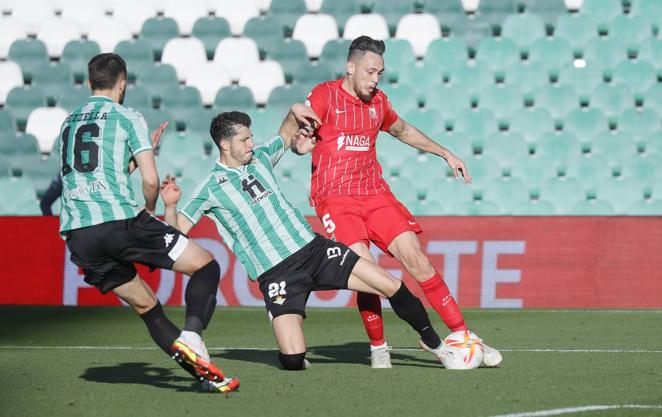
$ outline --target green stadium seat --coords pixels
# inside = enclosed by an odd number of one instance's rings
[[[25,39],[20,39],[13,42],[8,53],[7,59],[15,62],[20,65],[23,75],[24,81],[27,83],[31,82],[34,69],[41,65],[49,63],[49,57],[46,46],[41,40],[27,38]]]
[[[501,166],[509,166],[520,158],[523,158],[529,155],[529,146],[525,139],[521,134],[515,132],[507,131],[505,132],[497,132],[493,134],[485,140],[482,153],[483,155],[492,157],[500,162]]]
[[[595,191],[600,183],[612,176],[611,169],[609,165],[609,161],[603,154],[597,153],[592,153],[586,155],[576,156],[568,160],[566,176],[579,179],[584,183],[587,190]]]
[[[186,132],[192,132],[196,135],[202,136],[205,142],[205,148],[208,154],[212,149],[212,145],[209,132],[212,119],[218,114],[218,113],[211,109],[203,108],[193,113],[190,118],[186,122]]]
[[[378,145],[376,146],[378,159],[384,171],[384,173],[389,175],[398,174],[404,163],[408,159],[417,157],[419,152],[414,148],[403,143],[385,132],[380,132],[377,141]]]
[[[15,134],[0,135],[0,154],[8,159],[6,161],[10,168],[13,175],[20,175],[26,167],[28,167],[40,158],[40,150],[36,138],[30,134],[22,134],[18,136]]]
[[[600,132],[608,129],[607,119],[601,110],[594,108],[584,108],[572,110],[566,117],[564,124],[564,130],[573,133],[583,142],[589,141]]]
[[[584,0],[580,9],[579,14],[583,16],[589,16],[594,21],[595,21],[600,28],[606,28],[614,19],[623,14],[623,8],[620,0]]]
[[[305,62],[295,68],[293,83],[300,86],[306,91],[310,91],[318,84],[328,80],[335,79],[336,74],[334,69],[331,65],[320,62],[316,64]]]
[[[244,26],[243,36],[252,38],[257,44],[262,56],[268,55],[274,44],[280,43],[284,39],[282,22],[277,18],[269,16],[252,17]]]
[[[598,37],[598,30],[595,21],[591,18],[593,17],[582,14],[567,14],[559,17],[556,23],[554,33],[554,37],[566,40],[574,49],[581,49],[593,39]]]
[[[410,86],[399,84],[395,85],[385,84],[384,85],[380,84],[379,87],[387,96],[396,112],[403,114],[413,110],[418,109],[418,102],[416,94]]]
[[[499,209],[497,205],[491,202],[487,201],[474,200],[474,201],[462,203],[455,203],[452,207],[451,214],[465,216],[495,216],[503,214]]]
[[[3,199],[2,204],[6,211],[5,214],[21,214],[25,213],[25,207],[32,203],[38,206],[35,188],[33,182],[29,179],[25,177],[13,178],[0,178],[0,195],[11,196],[9,199]],[[37,213],[29,213],[33,215]]]
[[[526,14],[514,14],[507,17],[503,24],[502,35],[504,38],[513,40],[521,48],[529,48],[533,42],[546,36],[544,21],[538,15],[531,13]]]
[[[389,181],[389,187],[398,200],[407,207],[419,201],[419,192],[417,188],[419,185],[418,183],[421,179],[420,170],[416,176],[411,179],[405,176],[400,176]]]
[[[182,176],[191,180],[198,184],[210,175],[218,158],[216,153],[214,153],[213,156],[205,157],[207,158],[196,159],[195,163],[187,164],[184,168],[183,166]],[[212,143],[210,138],[208,143]]]
[[[657,155],[662,156],[662,131],[658,131],[651,134],[644,141],[639,144],[644,146],[644,151],[646,154]]]
[[[289,178],[293,177],[301,179],[305,178],[307,183],[311,182],[306,178],[309,178],[311,173],[311,154],[309,153],[303,156],[297,155],[291,152],[286,152],[275,167],[275,174],[280,182],[280,178]]]
[[[579,108],[579,97],[572,86],[563,84],[546,85],[539,89],[534,93],[535,107],[545,109],[555,118],[561,118],[563,117],[575,109]]]
[[[625,178],[634,178],[639,180],[641,184],[650,188],[662,180],[662,156],[646,153],[645,154],[641,154],[623,161],[621,176]]]
[[[341,36],[346,22],[352,15],[359,14],[363,11],[360,0],[336,0],[330,1],[323,2],[319,12],[328,14],[334,17],[338,25],[341,34]],[[405,2],[392,2],[392,7],[398,3],[407,3]],[[390,23],[388,16],[384,15],[388,22]],[[375,11],[375,13],[381,13],[379,11]],[[386,0],[385,3],[390,3]],[[384,3],[383,1],[378,3]]]
[[[138,39],[145,41],[150,47],[154,55],[154,59],[158,61],[160,60],[164,47],[168,40],[181,36],[177,23],[174,19],[166,17],[155,17],[148,19],[144,22],[140,33]]]
[[[551,202],[543,200],[528,200],[517,205],[513,207],[510,214],[520,216],[548,216],[557,214],[554,206]]]
[[[534,143],[539,139],[541,135],[554,130],[554,121],[549,111],[543,107],[538,106],[530,108],[523,108],[516,112],[511,118],[510,126],[509,128],[512,132],[521,134],[527,142]]]
[[[136,81],[136,86],[142,87],[148,92],[152,102],[159,103],[161,102],[163,96],[169,91],[178,89],[179,83],[176,70],[171,64],[153,64],[152,66],[143,68],[142,72],[138,74]]]
[[[411,205],[406,208],[416,217],[421,216],[439,216],[445,214],[444,209],[439,203],[430,201],[420,201],[420,200],[409,204]]]
[[[569,214],[573,215],[582,216],[605,216],[614,214],[614,208],[612,204],[608,201],[599,199],[594,199],[588,200],[584,199],[577,202],[572,208]]]
[[[594,137],[593,141],[590,142],[592,155],[593,154],[603,155],[609,161],[611,165],[618,163],[622,160],[636,156],[638,151],[636,142],[628,133],[618,130],[620,131],[605,131],[600,133]]]
[[[572,64],[573,60],[573,51],[571,46],[568,41],[560,37],[553,37],[549,38],[545,37],[537,40],[531,46],[529,52],[529,60],[542,66],[549,71],[553,71],[558,74],[562,68]]]
[[[305,178],[289,177],[282,177],[277,180],[280,190],[289,202],[296,207],[300,207],[308,203],[308,198],[309,192],[303,192],[310,187],[309,183]]]
[[[644,18],[648,20],[649,26],[654,30],[659,30],[660,26],[660,16],[662,16],[662,3],[657,0],[637,0],[631,5],[630,15],[635,16],[639,16]]]
[[[11,112],[6,109],[0,108],[0,135],[4,135],[9,134],[14,135],[16,130],[16,123],[13,116]]]
[[[425,134],[429,135],[441,128],[441,123],[438,119],[437,112],[431,109],[415,109],[399,115],[410,124],[414,126]]]
[[[492,179],[502,177],[502,166],[498,160],[488,155],[467,155],[466,157],[462,158],[473,181],[476,186],[481,187],[488,181]]]
[[[50,104],[54,104],[59,98],[63,90],[67,90],[74,85],[74,77],[69,67],[64,64],[52,63],[46,63],[34,67],[32,71],[32,84],[37,87],[41,88]]]
[[[471,140],[469,140],[464,134],[452,132],[441,131],[435,133],[431,136],[435,141],[451,151],[456,155],[462,159],[473,153]]]
[[[73,111],[77,107],[86,102],[91,95],[91,92],[88,86],[79,84],[75,85],[72,85],[67,88],[62,88],[57,102],[57,106],[62,108],[69,112]]]
[[[525,203],[529,200],[529,193],[525,182],[517,178],[495,178],[487,182],[482,192],[482,200],[485,202],[490,202],[494,204],[498,207],[500,214],[510,214],[516,206]]]
[[[250,89],[246,87],[233,85],[233,86],[222,87],[217,94],[214,103],[213,108],[217,113],[236,110],[236,111],[249,112],[257,107]]]
[[[502,71],[506,71],[515,64],[520,61],[520,53],[517,45],[513,40],[506,38],[496,38],[490,37],[482,40],[477,48],[476,59],[482,63],[486,64],[494,70]]]
[[[649,216],[662,216],[662,200],[658,199],[659,200],[645,201],[636,201],[633,205],[628,208],[626,212],[630,215]]]
[[[644,107],[652,109],[662,113],[662,83],[656,83],[647,90],[644,97]]]
[[[497,131],[497,121],[492,112],[486,109],[472,109],[470,110],[464,110],[459,113],[454,124],[454,131],[460,133],[460,132],[474,137],[485,137]]]
[[[612,69],[627,58],[627,51],[624,43],[620,39],[612,37],[597,37],[590,41],[583,50],[583,58],[589,66],[595,66],[607,69]]]
[[[556,209],[559,214],[571,214],[574,206],[580,201],[585,200],[585,192],[584,183],[579,179],[564,177],[557,177],[545,180],[540,189],[540,198],[547,200],[553,203]]]
[[[454,38],[439,38],[432,41],[428,47],[425,59],[425,65],[434,66],[442,70],[449,70],[461,63],[466,63],[468,60],[468,53],[467,46],[461,38],[452,37]],[[397,63],[394,59],[393,64]],[[413,59],[413,51],[411,56]],[[415,61],[407,61],[411,63]]]
[[[526,61],[521,61],[510,67],[505,75],[505,82],[508,84],[513,84],[519,86],[522,92],[525,96],[532,96],[535,91],[548,84],[547,70],[540,64],[536,62]]]
[[[424,101],[424,97],[428,90],[442,85],[442,71],[430,64],[424,63],[423,65],[415,64],[404,65],[400,70],[399,79],[399,84],[407,85],[413,88],[419,101]]]
[[[21,168],[22,172],[22,176],[28,177],[33,183],[38,197],[41,198],[53,180],[60,170],[60,162],[58,158],[50,158],[42,159],[38,155],[28,163],[28,160],[25,160]]]
[[[344,70],[348,55],[349,47],[352,41],[341,39],[326,41],[319,58],[320,63],[327,65],[334,69],[334,71]]]
[[[560,172],[565,172],[566,168],[566,162],[556,159],[549,155],[536,155],[532,156],[522,157],[515,161],[510,175],[515,178],[519,178],[527,184],[530,190],[539,190],[540,186],[548,179],[557,177]]]
[[[549,132],[542,135],[535,145],[536,149],[536,154],[547,155],[560,160],[568,160],[574,157],[579,157],[582,153],[579,139],[576,136],[569,132],[557,132]]]
[[[637,202],[644,201],[644,191],[642,185],[637,179],[631,178],[609,178],[602,182],[599,186],[597,193],[597,198],[608,201],[613,205],[615,214],[628,214],[627,209]]]
[[[525,0],[524,3],[525,13],[533,13],[540,16],[548,27],[553,25],[561,15],[564,15],[568,13],[563,1],[537,0]]]
[[[438,183],[445,181],[447,169],[444,160],[433,155],[420,155],[414,154],[406,159],[402,164],[398,172],[397,182],[402,182],[396,188],[400,194],[406,195],[408,200],[413,201],[426,198],[427,195],[435,190]],[[410,191],[404,190],[403,181],[409,182]],[[392,187],[395,181],[389,181],[389,183]],[[408,145],[401,144],[403,147]]]
[[[637,50],[642,43],[648,38],[653,35],[647,19],[641,16],[621,15],[615,18],[611,23],[609,29],[609,37],[618,39],[624,43],[628,49]],[[658,18],[662,19],[662,15]]]
[[[195,87],[181,86],[177,89],[172,89],[165,92],[162,98],[161,104],[162,108],[171,112],[177,123],[178,128],[184,126],[194,113],[199,112],[203,107],[202,100],[199,92]]]
[[[11,125],[11,130],[19,129],[24,131],[29,115],[33,109],[47,106],[47,101],[45,93],[38,87],[26,85],[19,87],[14,87],[8,94],[5,105],[5,109],[10,111],[16,121],[16,126]],[[3,117],[0,116],[0,130],[7,128],[6,122],[2,122]],[[6,111],[0,110],[0,115]]]
[[[206,16],[198,19],[195,23],[192,30],[192,35],[202,41],[205,47],[208,60],[212,60],[218,43],[224,38],[231,36],[231,31],[227,20],[222,17],[216,16]]]
[[[60,63],[66,64],[72,71],[76,82],[80,83],[88,77],[88,63],[91,58],[101,52],[97,43],[89,40],[72,40],[65,45],[60,59]]]
[[[208,139],[200,133],[190,131],[184,132],[175,132],[174,129],[171,131],[167,131],[162,138],[159,148],[159,159],[167,159],[175,168],[184,169],[189,163],[189,161],[196,161],[204,157],[204,142]],[[166,173],[160,171],[162,176]]]
[[[149,44],[143,40],[132,40],[124,40],[118,43],[115,47],[115,53],[119,54],[126,62],[128,75],[130,80],[135,80],[139,74],[146,74],[154,67],[154,56],[151,48]]]
[[[585,68],[571,66],[564,68],[559,75],[559,83],[571,85],[581,98],[588,98],[595,88],[603,82],[602,73],[602,68],[595,65],[583,67]]]
[[[481,14],[469,16],[465,15],[459,16],[452,21],[450,28],[450,36],[463,39],[469,48],[476,48],[481,40],[492,35],[493,31],[491,23]]]
[[[634,94],[641,96],[654,84],[656,83],[656,72],[654,66],[647,62],[639,60],[635,61],[630,60],[626,60],[617,65],[614,69],[613,74],[613,82],[624,83],[631,89]]]
[[[515,84],[493,84],[485,88],[480,94],[478,100],[480,108],[489,109],[495,117],[500,120],[509,119],[512,114],[524,107],[523,98],[520,88]]]
[[[253,134],[255,143],[259,144],[264,142],[276,135],[285,115],[269,111],[266,111],[262,109],[256,109],[249,113],[252,120],[251,130]]]
[[[480,93],[484,88],[494,83],[494,74],[489,66],[478,63],[472,64],[461,64],[453,68],[450,73],[450,79],[451,83],[461,85],[471,93],[474,94]],[[422,79],[418,79],[418,82],[422,84]]]
[[[271,0],[270,9],[269,7],[268,15],[276,19],[280,22],[282,28],[281,33],[284,29],[289,36],[291,36],[296,20],[297,21],[298,17],[307,13],[307,7],[304,0]]]
[[[473,190],[476,188],[471,184],[466,184],[463,179],[456,179],[452,177],[446,177],[445,179],[436,183],[433,188],[429,189],[426,195],[425,203],[436,204],[441,206],[444,210],[442,214],[460,214],[453,211],[453,206],[458,203],[471,203],[473,200]],[[470,167],[468,172],[471,172]]]
[[[310,91],[304,90],[301,86],[293,85],[286,85],[284,86],[279,86],[273,89],[270,94],[266,106],[268,110],[284,115],[288,112],[289,108],[295,103],[304,101]]]
[[[154,130],[162,123],[166,121],[171,122],[170,127],[169,125],[168,130],[174,130],[175,127],[172,115],[167,111],[163,109],[146,108],[139,110],[147,122],[150,133]]]
[[[649,108],[639,109],[631,108],[624,111],[618,118],[618,129],[621,131],[626,132],[637,140],[644,140],[652,134],[661,129],[660,118],[660,114],[659,112]]]
[[[633,108],[635,104],[634,96],[626,84],[615,83],[617,84],[600,84],[593,92],[590,98],[590,103],[591,107],[600,109],[606,116],[611,117],[616,116],[628,108]]]
[[[382,15],[386,20],[388,24],[391,36],[395,35],[396,28],[400,19],[405,15],[415,12],[414,1],[410,0],[382,0],[373,2],[372,12]],[[335,1],[325,1],[322,6],[323,11],[326,4],[330,5],[337,2]],[[358,0],[344,0],[345,4],[351,2],[358,3]],[[350,15],[360,13],[360,10],[350,13]],[[339,20],[338,22],[340,26],[342,26]],[[348,15],[345,20],[350,16]]]
[[[440,23],[441,22],[444,33],[448,33],[452,22],[456,19],[461,18],[466,16],[466,13],[461,2],[459,1],[431,1],[423,1],[423,12],[431,14],[437,17]]]
[[[481,15],[495,26],[501,26],[504,21],[509,17],[518,13],[518,0],[493,0],[480,3],[477,13]]]
[[[138,85],[128,85],[126,89],[126,93],[124,101],[124,105],[135,109],[139,111],[145,108],[152,108],[152,101],[149,94],[147,89]]]
[[[384,60],[385,62],[385,78],[390,82],[398,82],[402,66],[412,66],[416,61],[412,46],[409,41],[402,39],[389,38],[389,39],[384,40],[385,46]],[[431,50],[429,46],[426,62],[430,59],[430,54]]]
[[[12,173],[11,171],[11,167],[8,161],[4,156],[0,155],[0,179],[3,178],[7,178],[11,177]],[[2,142],[2,138],[0,135],[0,143]]]
[[[428,89],[425,98],[425,107],[438,112],[439,116],[445,120],[456,117],[460,112],[471,108],[471,97],[464,87],[459,85],[453,85],[441,84],[440,86]],[[397,112],[400,109],[396,107]]]
[[[662,39],[655,37],[650,37],[640,45],[637,56],[639,60],[647,61],[651,63],[659,63],[657,65],[659,68],[659,64],[662,60]]]
[[[302,63],[308,61],[308,57],[305,46],[301,41],[292,39],[279,39],[277,42],[273,43],[270,50],[267,55],[267,58],[278,62],[282,67],[287,80],[291,82],[295,74],[296,67]]]

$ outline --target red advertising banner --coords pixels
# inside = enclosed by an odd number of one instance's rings
[[[418,220],[425,231],[420,236],[422,247],[441,274],[462,307],[494,308],[662,308],[662,217],[422,217]],[[0,227],[5,231],[0,240],[0,304],[51,305],[121,305],[120,300],[112,294],[104,296],[83,282],[82,273],[70,260],[65,244],[58,236],[58,217],[0,217]],[[221,240],[212,221],[204,219],[190,234],[220,262],[222,275],[217,296],[219,305],[263,306],[262,297],[256,285],[248,279],[245,271]],[[168,271],[149,272],[145,267],[139,267],[140,274],[154,289],[161,302],[168,305],[181,305],[188,277]],[[312,294],[308,306],[342,307],[356,304],[354,293],[347,291],[325,291]],[[373,248],[373,254],[380,265],[408,283],[413,292],[420,296],[421,291],[396,260]],[[322,230],[317,219],[309,218],[315,229]]]

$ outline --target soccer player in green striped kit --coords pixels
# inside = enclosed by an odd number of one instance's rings
[[[310,108],[302,104],[295,104],[283,122],[277,135],[262,146],[255,147],[250,127],[251,121],[247,114],[239,112],[220,113],[211,123],[210,134],[221,155],[211,173],[195,190],[191,199],[177,212],[177,203],[181,195],[174,178],[167,176],[161,187],[161,195],[166,208],[165,220],[185,234],[205,215],[212,218],[225,242],[246,269],[250,278],[259,283],[279,349],[278,359],[286,370],[302,370],[308,367],[303,329],[306,303],[311,290],[347,289],[375,294],[388,298],[396,314],[418,332],[425,346],[436,346],[431,351],[444,363],[450,353],[444,349],[444,345],[431,325],[427,314],[419,299],[413,296],[404,284],[375,264],[361,258],[342,243],[332,241],[314,233],[305,219],[288,201],[279,189],[272,169],[288,148],[301,155],[310,150],[311,121],[319,123],[319,118]],[[299,123],[306,125],[307,129],[299,129]]]
[[[201,337],[203,329],[207,327],[216,306],[216,294],[220,278],[220,268],[213,256],[177,230],[152,215],[159,193],[159,179],[154,158],[152,142],[157,143],[167,123],[162,124],[150,140],[145,120],[140,113],[122,105],[127,81],[126,63],[118,54],[107,53],[94,56],[88,64],[89,80],[92,96],[65,119],[60,130],[61,171],[63,187],[60,231],[71,253],[71,261],[83,268],[85,281],[105,294],[111,291],[133,307],[144,321],[155,343],[164,351],[175,358],[181,366],[202,383],[206,391],[226,393],[238,389],[239,379],[226,377],[211,361]],[[191,277],[186,289],[186,321],[182,332],[166,317],[161,305],[151,289],[137,274],[134,261],[152,267],[169,269],[184,273]],[[146,206],[140,211],[128,177],[137,165],[140,171]]]

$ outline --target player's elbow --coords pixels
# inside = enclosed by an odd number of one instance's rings
[[[143,188],[146,189],[152,190],[157,189],[158,191],[159,185],[159,179],[157,173],[152,173],[154,174],[144,175],[143,178]]]

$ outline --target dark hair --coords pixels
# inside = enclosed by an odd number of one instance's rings
[[[230,139],[237,133],[236,126],[239,125],[250,128],[251,124],[251,119],[249,115],[245,113],[237,111],[232,111],[230,112],[224,112],[219,114],[212,120],[210,128],[210,135],[216,145],[220,150],[220,141],[224,139],[226,140]]]
[[[361,36],[353,40],[349,48],[348,61],[355,57],[359,55],[363,55],[367,52],[372,52],[381,56],[385,50],[385,43],[381,40],[375,40],[368,36]]]
[[[95,56],[88,62],[88,70],[90,85],[92,90],[99,89],[110,89],[115,85],[120,76],[126,77],[127,75],[126,64],[122,57],[114,53],[103,53]]]

